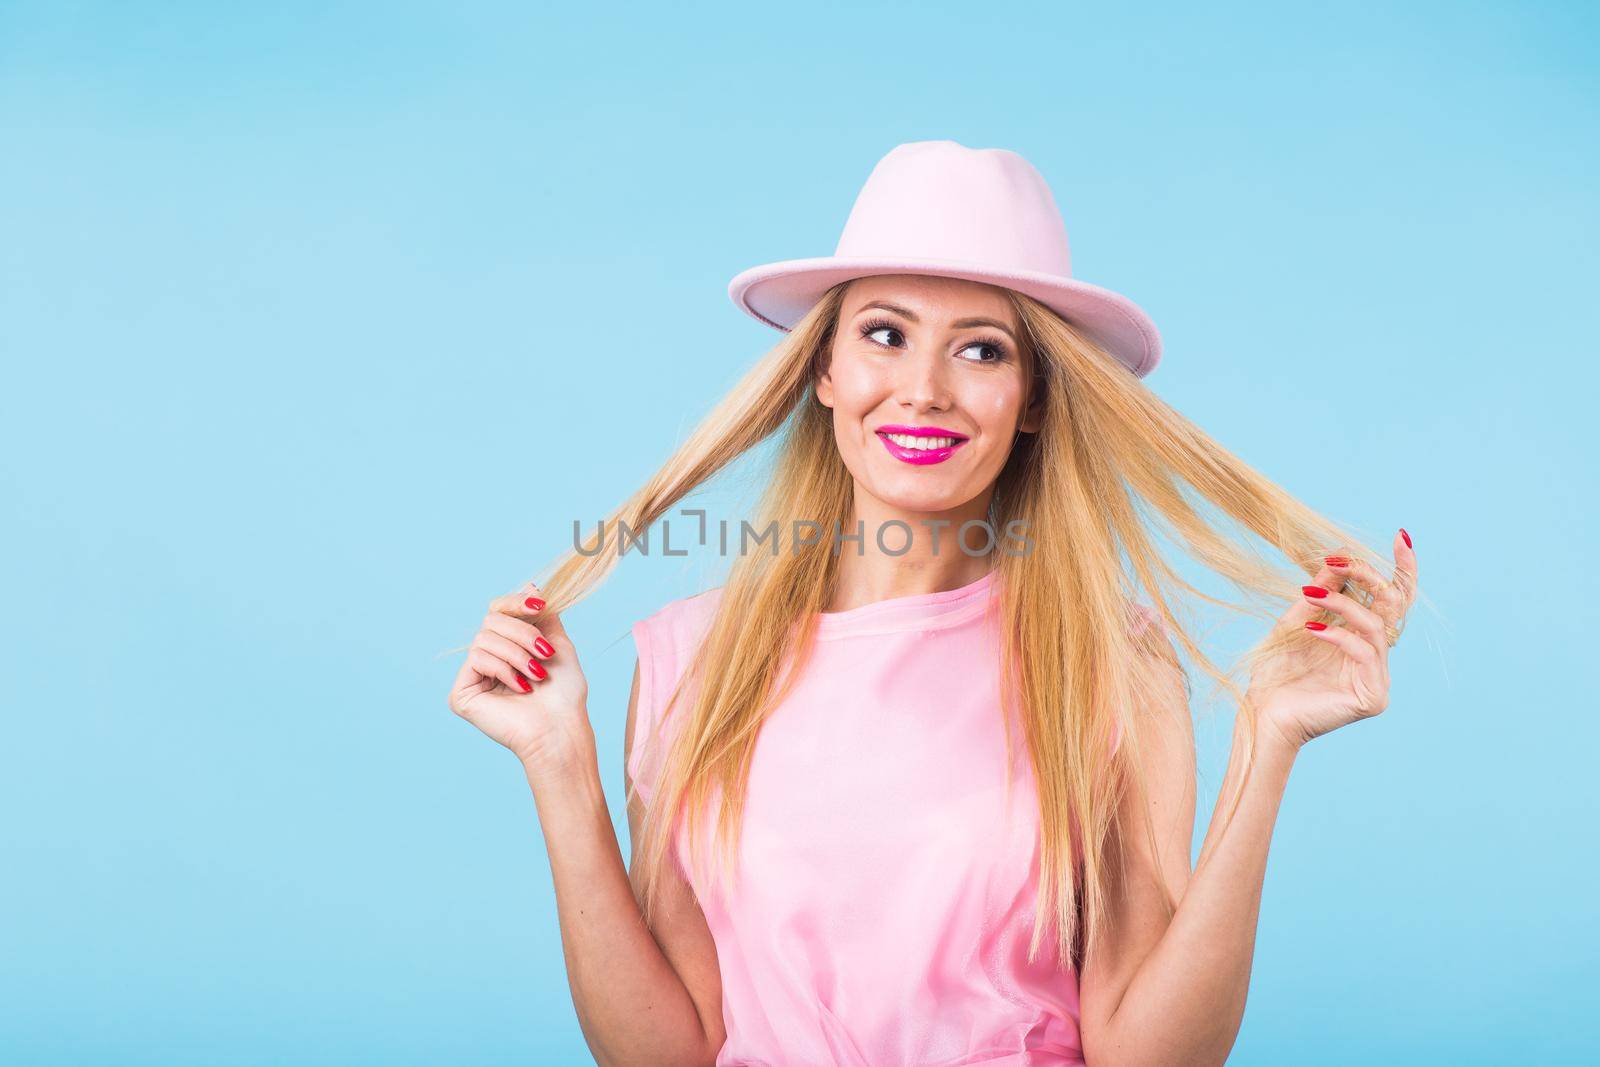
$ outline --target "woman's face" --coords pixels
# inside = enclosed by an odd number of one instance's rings
[[[984,516],[994,482],[1005,464],[1017,432],[1036,432],[1040,422],[1039,398],[1024,411],[1026,377],[1019,342],[1023,330],[1010,300],[997,288],[975,282],[916,275],[872,276],[852,281],[844,295],[828,368],[815,384],[819,401],[832,410],[837,446],[856,483],[858,516],[870,501],[860,499],[863,492],[883,506],[870,510],[916,513],[962,512],[961,518]]]

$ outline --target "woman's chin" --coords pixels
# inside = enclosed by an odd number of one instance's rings
[[[959,508],[974,496],[952,489],[942,489],[923,485],[910,488],[901,486],[881,487],[883,492],[874,487],[867,488],[886,508],[909,515],[921,515],[945,513]]]

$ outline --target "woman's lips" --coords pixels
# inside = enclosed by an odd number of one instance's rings
[[[957,440],[952,444],[944,447],[928,448],[907,447],[892,440],[884,433],[880,431],[877,435],[891,455],[902,462],[919,465],[940,463],[946,460],[967,442],[964,438]]]

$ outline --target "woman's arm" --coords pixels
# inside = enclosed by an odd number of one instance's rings
[[[597,760],[590,758],[558,777],[537,768],[527,768],[550,861],[566,965],[575,1009],[592,1054],[602,1067],[633,1065],[711,1065],[722,1043],[719,1015],[709,1036],[696,1001],[646,925],[627,872],[602,789]],[[629,710],[626,746],[630,748],[638,681],[637,668]]]
[[[1165,672],[1164,699],[1136,727],[1142,750],[1151,751],[1148,800],[1163,858],[1158,868],[1140,832],[1131,834],[1127,884],[1113,893],[1107,947],[1084,962],[1079,1019],[1087,1058],[1095,1067],[1169,1063],[1224,1064],[1243,1018],[1269,844],[1287,781],[1300,746],[1319,735],[1384,711],[1389,693],[1388,653],[1418,592],[1418,562],[1408,534],[1400,529],[1394,538],[1396,564],[1391,581],[1345,546],[1330,556],[1276,625],[1282,632],[1305,630],[1317,643],[1286,642],[1256,665],[1247,697],[1255,708],[1255,759],[1233,817],[1223,826],[1222,809],[1244,772],[1245,717],[1236,717],[1229,765],[1198,863],[1191,874],[1186,853],[1193,833],[1194,746],[1181,673],[1174,651],[1171,663],[1153,662],[1150,669]],[[1141,828],[1140,799],[1129,796],[1119,817],[1125,827]],[[1179,902],[1169,924],[1159,893],[1164,883]],[[1332,623],[1315,618],[1322,610],[1333,614]]]
[[[1190,873],[1188,859],[1194,816],[1194,743],[1181,675],[1170,673],[1166,705],[1140,730],[1149,778],[1149,801],[1163,860],[1160,871],[1145,842],[1138,798],[1130,797],[1122,825],[1129,828],[1127,880],[1114,895],[1106,944],[1085,964],[1081,993],[1081,1020],[1086,1060],[1093,1067],[1129,1067],[1146,1064],[1224,1064],[1242,1021],[1251,970],[1260,899],[1271,836],[1296,749],[1267,729],[1256,737],[1256,763],[1232,821],[1225,827],[1214,813],[1196,868]],[[1233,750],[1218,802],[1219,810],[1243,771],[1243,717],[1236,719]],[[1169,923],[1161,897],[1161,882],[1169,887],[1179,904]]]

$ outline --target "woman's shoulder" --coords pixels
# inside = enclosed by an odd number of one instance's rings
[[[1153,636],[1165,635],[1166,626],[1159,612],[1152,607],[1140,602],[1130,600],[1128,603],[1130,627],[1135,637],[1144,636],[1147,631],[1153,631]]]
[[[628,769],[640,797],[647,802],[653,796],[664,758],[663,741],[668,732],[666,723],[683,715],[684,702],[671,699],[714,615],[714,610],[721,597],[721,586],[669,601],[634,623],[631,629],[636,646],[639,693],[634,711],[635,723],[629,744]]]
[[[633,627],[636,634],[660,635],[669,638],[674,645],[681,645],[698,637],[708,628],[722,597],[723,587],[718,586],[691,595],[670,600],[635,623]]]
[[[701,618],[710,615],[720,601],[724,587],[718,586],[703,591],[667,601],[640,621]]]

